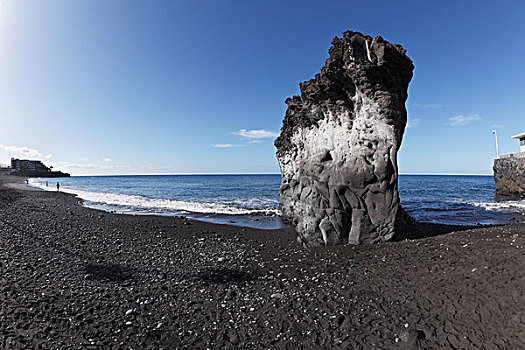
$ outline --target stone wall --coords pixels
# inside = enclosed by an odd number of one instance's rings
[[[494,172],[495,185],[496,185],[495,193],[498,195],[520,197],[525,197],[525,152],[515,154],[502,156],[500,159],[495,159],[493,168]]]

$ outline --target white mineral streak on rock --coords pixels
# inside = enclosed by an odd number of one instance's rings
[[[369,61],[372,61],[371,55],[370,54],[369,45],[367,40],[365,40],[365,46],[367,54],[367,57]]]
[[[373,39],[354,32],[345,32],[343,39],[335,39],[326,64],[316,78],[301,85],[301,95],[287,100],[288,108],[280,137],[276,140],[277,152],[282,174],[281,199],[280,207],[284,218],[295,224],[301,241],[309,245],[325,244],[368,243],[391,239],[396,233],[403,219],[397,188],[397,154],[406,122],[406,110],[404,106],[408,84],[412,76],[413,63],[402,52],[401,71],[382,77],[381,72],[391,73],[382,66],[401,57],[400,49],[377,38]],[[371,55],[368,40],[372,42],[375,53]],[[346,46],[350,56],[344,54]]]

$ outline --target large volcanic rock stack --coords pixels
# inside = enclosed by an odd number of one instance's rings
[[[282,182],[280,190],[280,207],[283,218],[294,224],[302,242],[308,245],[358,244],[389,240],[399,233],[405,217],[399,203],[397,156],[406,124],[407,116],[405,105],[408,87],[414,66],[400,45],[389,43],[379,36],[374,38],[357,32],[346,31],[341,38],[334,38],[325,65],[314,79],[300,84],[301,95],[285,100],[288,106],[280,135],[275,142],[282,175]]]

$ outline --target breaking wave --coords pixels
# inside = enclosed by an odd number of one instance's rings
[[[88,191],[70,188],[61,186],[61,191],[64,192],[74,194],[84,200],[96,205],[106,205],[124,208],[128,211],[134,209],[140,211],[170,213],[182,214],[188,213],[232,215],[278,216],[280,212],[275,208],[267,208],[270,206],[276,207],[276,203],[264,198],[252,198],[245,200],[234,200],[227,204],[214,202],[195,202],[156,198],[150,198],[139,195],[134,195],[110,193]],[[54,187],[47,187],[35,180],[30,184],[44,190],[54,191]]]
[[[61,191],[72,193],[83,199],[85,206],[102,210],[130,214],[147,214],[171,216],[185,216],[190,219],[265,229],[283,228],[278,209],[279,200],[278,193],[281,180],[279,175],[266,175],[170,175],[92,176],[64,178],[60,179]],[[520,222],[525,222],[525,199],[511,198],[505,200],[494,195],[494,181],[492,176],[401,175],[399,179],[399,190],[402,207],[418,221],[460,225],[489,224],[502,224]],[[56,190],[57,178],[30,179],[33,185],[45,190]],[[50,187],[44,186],[47,181]]]
[[[483,208],[486,210],[498,212],[525,212],[525,200],[509,200],[507,201],[496,202],[476,203],[477,202],[466,203],[474,206]]]

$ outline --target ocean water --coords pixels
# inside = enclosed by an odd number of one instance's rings
[[[43,178],[31,180],[35,185],[45,190],[56,190],[56,182],[60,181],[60,191],[76,194],[84,200],[84,205],[93,208],[129,214],[151,214],[173,216],[181,216],[209,222],[267,229],[277,229],[283,226],[279,217],[277,208],[279,203],[278,192],[280,184],[280,175],[139,175],[137,176],[82,176],[67,178]]]
[[[32,179],[31,184],[45,190],[56,190],[56,182],[59,181],[61,191],[73,193],[83,199],[86,206],[109,211],[132,214],[150,214],[186,217],[209,222],[270,229],[283,227],[278,213],[280,175],[150,175],[146,176],[81,176],[68,178]],[[498,198],[494,194],[494,181],[492,176],[400,175],[399,186],[401,202],[406,211],[419,221],[426,222],[467,225],[484,224],[504,224],[512,222],[525,222],[525,200],[521,199]]]

